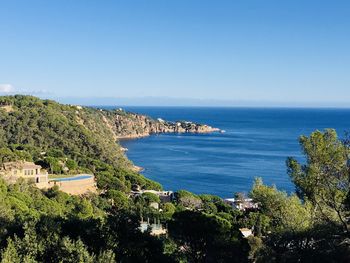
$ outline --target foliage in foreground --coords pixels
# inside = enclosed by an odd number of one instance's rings
[[[251,192],[251,197],[260,204],[260,210],[257,217],[253,212],[247,216],[256,219],[254,226],[258,235],[263,241],[255,251],[254,258],[261,262],[350,262],[349,215],[349,200],[350,196],[349,179],[350,172],[349,161],[349,145],[347,140],[341,141],[334,130],[327,130],[324,132],[316,131],[308,137],[302,135],[300,142],[307,163],[303,164],[292,158],[288,158],[287,162],[288,172],[296,187],[296,194],[289,196],[285,193],[279,191],[274,187],[270,187],[263,185],[261,180],[257,180]]]
[[[334,130],[316,131],[308,137],[302,136],[300,142],[305,158],[305,164],[291,157],[287,161],[287,171],[296,188],[296,194],[289,195],[273,186],[264,185],[261,179],[256,179],[250,195],[259,205],[259,209],[243,211],[234,210],[218,197],[210,195],[198,195],[185,191],[178,191],[173,202],[160,204],[161,211],[154,209],[149,204],[161,201],[154,194],[146,194],[133,198],[129,197],[131,186],[135,184],[147,189],[161,189],[160,185],[132,171],[131,166],[114,140],[110,130],[103,123],[103,118],[110,114],[87,108],[79,109],[74,106],[67,106],[26,96],[0,97],[0,104],[12,105],[12,111],[7,112],[0,109],[0,165],[5,161],[22,160],[33,161],[40,164],[50,172],[57,175],[82,172],[90,172],[96,175],[99,193],[77,197],[66,194],[55,188],[43,191],[21,180],[11,186],[0,179],[0,262],[249,262],[350,262],[349,218],[350,214],[349,140],[339,140]],[[142,233],[139,229],[140,218],[155,218],[168,227],[168,236],[154,237],[148,232]],[[246,239],[238,232],[241,227],[253,228],[254,235]]]

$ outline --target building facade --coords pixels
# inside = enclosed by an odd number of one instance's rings
[[[225,203],[229,204],[230,205],[235,209],[239,210],[244,211],[248,209],[258,209],[258,204],[253,201],[253,199],[249,198],[240,199],[230,198],[226,198],[228,199],[224,199]]]
[[[39,165],[37,165],[32,162],[20,161],[16,161],[18,162],[7,162],[3,164],[0,170],[1,175],[2,175],[7,181],[14,182],[19,178],[23,178],[33,182],[40,185],[49,183],[48,182],[48,174],[46,171],[42,171],[42,167]]]

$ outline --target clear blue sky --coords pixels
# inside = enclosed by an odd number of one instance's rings
[[[309,103],[314,104],[331,103],[335,106],[350,102],[350,1],[294,0],[284,1],[254,0],[211,0],[152,0],[136,1],[80,0],[32,1],[2,0],[0,6],[0,87],[1,93],[22,92],[54,97],[123,98],[158,97],[277,103]]]

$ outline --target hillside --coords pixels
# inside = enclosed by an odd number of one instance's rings
[[[71,166],[71,172],[90,171],[96,175],[98,185],[101,190],[111,187],[119,189],[127,192],[133,183],[144,187],[159,189],[160,185],[145,178],[135,172],[135,167],[126,157],[118,142],[119,138],[134,138],[146,136],[156,133],[173,133],[180,132],[203,133],[217,131],[219,130],[206,125],[187,122],[169,122],[161,120],[155,120],[147,116],[132,113],[121,110],[106,110],[70,105],[63,105],[50,100],[43,100],[30,96],[17,95],[0,97],[0,146],[5,156],[0,162],[21,159],[32,160],[40,164],[45,168],[49,169],[51,173],[63,173]]]
[[[60,191],[57,186],[41,190],[22,178],[12,183],[0,178],[0,262],[17,262],[224,262],[350,262],[350,182],[349,178],[350,148],[350,138],[339,139],[335,130],[315,131],[309,136],[300,136],[300,145],[306,162],[302,163],[292,158],[287,159],[287,171],[296,188],[296,193],[288,194],[272,186],[265,185],[261,179],[256,179],[249,196],[256,205],[249,206],[250,202],[243,193],[235,193],[233,201],[228,202],[216,196],[203,194],[198,195],[182,190],[172,193],[160,191],[161,185],[144,177],[133,170],[133,165],[125,156],[117,141],[121,137],[138,137],[160,132],[207,132],[211,127],[186,122],[172,123],[118,110],[110,111],[61,104],[28,96],[0,97],[0,165],[5,162],[19,160],[34,161],[52,174],[62,174],[93,173],[97,180],[98,192],[77,196],[73,196]]]
[[[21,159],[27,159],[38,162],[53,173],[63,173],[59,163],[72,163],[76,170],[84,171],[89,170],[97,176],[99,187],[103,189],[109,185],[119,184],[118,188],[125,190],[130,188],[131,184],[136,183],[142,186],[149,186],[160,188],[159,184],[154,183],[133,171],[133,165],[125,156],[120,146],[117,142],[117,136],[114,131],[115,127],[110,127],[108,119],[112,118],[112,112],[104,112],[91,108],[60,104],[49,100],[41,100],[35,97],[18,95],[12,96],[0,97],[0,143],[3,157],[0,162]]]
[[[159,132],[207,132],[208,126],[183,122],[177,124],[153,120],[148,117],[122,111],[108,111],[69,105],[62,105],[50,100],[42,100],[29,96],[9,96],[0,98],[0,165],[5,162],[19,160],[34,161],[52,174],[62,174],[93,173],[97,180],[98,191],[80,196],[72,196],[60,191],[57,186],[41,190],[22,178],[12,183],[0,178],[0,262],[7,262],[171,262],[203,262],[204,258],[209,258],[212,263],[214,258],[221,262],[245,262],[249,248],[247,242],[239,233],[238,226],[233,219],[237,213],[220,198],[208,195],[199,196],[183,191],[163,197],[163,191],[147,191],[147,189],[161,190],[161,186],[134,171],[132,163],[126,158],[117,141],[120,137],[144,136]],[[167,235],[153,236],[149,229],[140,230],[142,219],[159,223]],[[181,252],[182,247],[188,248]]]
[[[0,117],[0,121],[2,130],[1,141],[7,144],[20,144],[38,147],[42,151],[46,151],[53,146],[63,150],[64,153],[69,155],[76,159],[81,155],[87,155],[92,158],[97,158],[112,164],[123,165],[127,163],[125,157],[121,154],[120,149],[113,139],[113,135],[101,120],[96,110],[86,108],[79,110],[74,106],[68,106],[59,104],[53,101],[46,100],[44,101],[34,97],[24,96],[15,96],[13,97],[0,97],[0,104],[6,105],[10,105],[12,111],[2,111]]]

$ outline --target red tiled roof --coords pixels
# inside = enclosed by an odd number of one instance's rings
[[[4,169],[6,170],[19,169],[17,170],[30,169],[41,169],[41,166],[34,163],[32,162],[21,161],[17,162],[7,162],[3,164]]]

